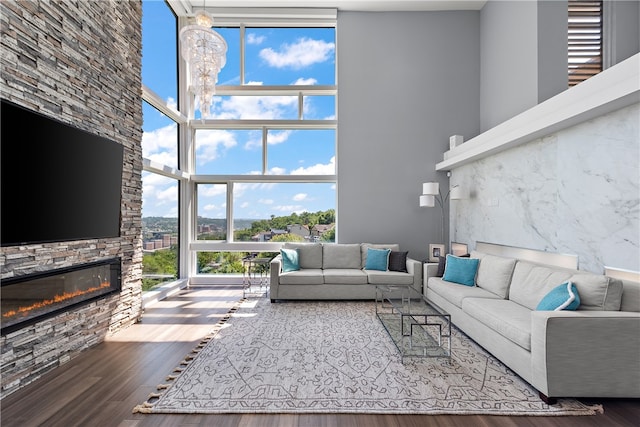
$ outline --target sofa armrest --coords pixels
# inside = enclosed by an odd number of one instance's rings
[[[423,274],[423,286],[424,296],[426,297],[428,285],[428,280],[432,277],[436,277],[438,268],[438,263],[425,262],[423,269],[424,273]]]
[[[423,279],[422,262],[411,258],[407,258],[406,265],[407,273],[413,276],[413,286],[418,292],[422,293]]]
[[[549,397],[575,397],[590,396],[639,398],[640,394],[640,313],[634,312],[604,311],[579,311],[532,311],[531,348],[533,386]]]
[[[270,261],[270,290],[269,288],[270,299],[273,301],[278,298],[279,280],[279,276],[282,269],[282,258],[280,254],[279,254]]]

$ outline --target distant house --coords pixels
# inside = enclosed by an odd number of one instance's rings
[[[252,241],[261,242],[266,242],[271,240],[272,235],[270,231],[268,232],[260,232],[254,235],[251,239]]]
[[[316,224],[312,229],[310,233],[312,240],[319,240],[324,233],[331,230],[335,227],[335,224]]]
[[[269,240],[274,237],[278,235],[284,235],[288,234],[288,232],[287,230],[279,229],[271,229],[270,232],[270,236]]]
[[[304,225],[296,224],[292,225],[288,225],[287,228],[289,234],[294,234],[302,237],[306,239],[308,239],[310,235],[310,231],[308,226]]]

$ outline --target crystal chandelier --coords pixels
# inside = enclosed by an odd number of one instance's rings
[[[221,35],[212,29],[213,19],[206,11],[199,11],[195,17],[195,25],[185,26],[180,32],[181,54],[189,66],[190,83],[200,110],[202,118],[208,118],[218,77],[218,72],[224,67],[226,60],[227,44]]]

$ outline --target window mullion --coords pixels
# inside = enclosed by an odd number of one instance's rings
[[[227,238],[227,242],[234,243],[234,220],[233,216],[234,206],[234,196],[233,198],[234,190],[234,184],[231,180],[226,184],[227,186],[226,198],[227,204],[227,210],[226,208],[227,216],[227,229],[226,234]]]
[[[268,130],[266,126],[262,126],[262,173],[263,175],[267,175],[268,160],[267,158],[268,152],[267,148],[268,144]]]
[[[304,103],[303,94],[304,93],[300,92],[298,94],[298,118],[299,120],[303,120],[303,109]]]
[[[240,27],[240,84],[241,86],[245,85],[245,30],[246,28],[244,24],[241,24]]]

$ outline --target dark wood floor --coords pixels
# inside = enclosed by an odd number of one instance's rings
[[[35,382],[0,401],[0,419],[2,427],[57,426],[126,427],[265,426],[284,427],[293,426],[323,427],[340,426],[386,427],[407,426],[551,426],[599,427],[606,426],[640,426],[640,400],[598,399],[586,403],[603,403],[605,414],[585,417],[520,417],[486,416],[374,415],[245,415],[165,415],[132,413],[132,409],[146,399],[166,377],[200,341],[212,327],[242,295],[240,287],[201,287],[192,288],[147,308],[141,322],[108,338],[105,342],[85,352]]]

